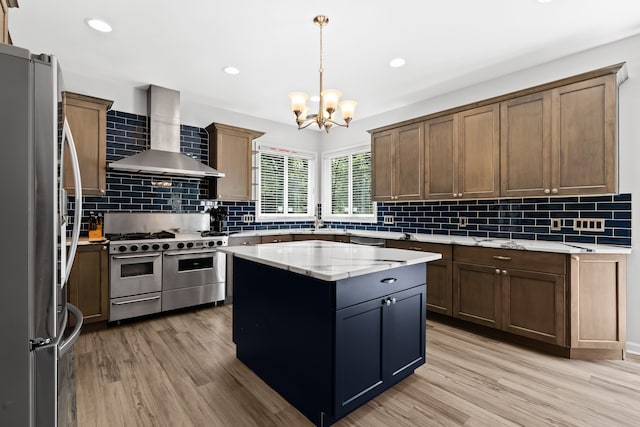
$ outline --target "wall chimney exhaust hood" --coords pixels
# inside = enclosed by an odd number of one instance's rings
[[[225,177],[223,173],[185,154],[180,152],[180,92],[154,85],[150,85],[147,92],[148,110],[150,125],[149,131],[150,135],[150,149],[108,164],[110,170],[136,173],[193,178],[214,178]]]

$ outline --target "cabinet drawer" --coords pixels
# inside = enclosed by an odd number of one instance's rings
[[[566,256],[563,254],[507,249],[461,246],[454,246],[454,257],[456,262],[493,266],[507,269],[512,268],[532,271],[545,272],[564,275],[566,268]]]
[[[251,245],[260,244],[261,242],[261,237],[259,236],[236,237],[235,237],[229,236],[228,246],[234,246]]]
[[[421,263],[388,270],[340,280],[336,282],[336,309],[344,308],[359,303],[386,296],[392,293],[397,292],[421,285],[425,285],[426,271],[426,263]]]
[[[435,243],[421,242],[402,240],[387,240],[387,247],[411,250],[415,250],[427,252],[431,252],[438,253],[442,254],[442,260],[452,260],[452,253],[453,249],[452,245],[446,244],[439,244]]]
[[[274,235],[262,236],[261,239],[261,243],[271,243],[288,242],[293,241],[293,236],[289,234],[284,234],[280,235]]]
[[[161,295],[160,291],[155,293],[150,293],[111,299],[110,304],[109,321],[113,321],[161,312]]]

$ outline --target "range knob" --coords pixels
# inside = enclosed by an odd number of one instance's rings
[[[138,246],[136,245],[131,245],[130,248],[130,250],[134,252],[138,250]]]
[[[171,246],[167,243],[164,243],[162,247],[164,250],[168,250],[170,247]]]
[[[215,243],[220,246],[221,245],[223,244],[223,241],[221,240],[219,240]]]
[[[147,244],[143,244],[140,249],[144,251],[145,251],[149,249],[149,246]]]
[[[160,248],[159,244],[153,244],[152,247],[153,250],[158,250]]]
[[[125,247],[127,246],[122,245],[118,247],[118,250],[121,252],[125,252],[127,248]]]
[[[215,245],[215,242],[213,241],[209,241],[208,244],[209,247],[211,247]]]
[[[177,246],[179,249],[185,248],[183,247],[185,246],[184,243],[180,242],[182,243],[178,243]]]
[[[188,242],[186,246],[189,248],[192,248],[194,245],[194,243],[192,242]]]

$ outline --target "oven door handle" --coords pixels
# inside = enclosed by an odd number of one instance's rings
[[[149,297],[136,299],[132,300],[122,301],[116,302],[112,302],[112,305],[125,305],[130,304],[143,302],[152,301],[160,299],[160,298],[159,294],[158,296]]]
[[[112,257],[115,259],[124,259],[143,258],[158,257],[162,254],[158,253],[144,253],[146,254],[132,255],[113,255]]]
[[[169,256],[187,255],[198,254],[202,254],[215,253],[219,252],[217,250],[207,249],[201,249],[203,250],[182,251],[178,251],[164,252],[164,255]]]

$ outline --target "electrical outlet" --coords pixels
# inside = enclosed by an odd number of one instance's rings
[[[246,223],[252,223],[254,220],[254,216],[251,214],[246,214],[242,216],[242,221]]]
[[[558,218],[552,218],[551,221],[551,225],[550,230],[561,230],[562,224],[562,219]]]
[[[578,218],[574,220],[573,230],[578,231],[585,231],[604,232],[604,225],[605,219],[594,219],[588,218],[584,219],[582,218]]]
[[[459,220],[459,227],[461,228],[465,228],[467,226],[468,222],[468,218],[466,217],[460,217]]]
[[[383,216],[383,224],[394,224],[394,217],[392,216]]]

